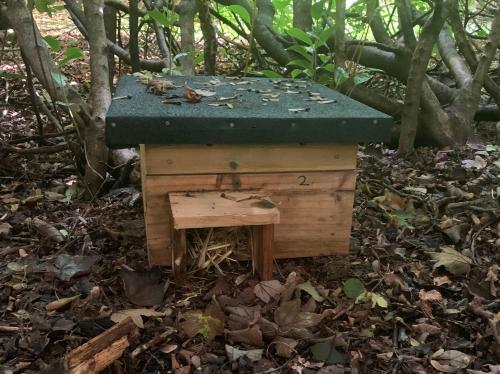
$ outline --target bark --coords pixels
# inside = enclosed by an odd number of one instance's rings
[[[459,87],[466,86],[472,78],[472,74],[469,67],[463,58],[458,53],[452,38],[449,34],[447,25],[446,24],[439,34],[437,41],[439,52],[444,62],[454,77]]]
[[[477,109],[478,108],[481,96],[481,90],[488,75],[489,68],[493,60],[497,54],[497,50],[500,44],[500,8],[498,8],[491,25],[491,31],[487,42],[483,49],[483,54],[479,57],[477,66],[473,78],[460,92],[455,101],[454,105],[457,109],[459,119],[466,122],[466,124],[471,122]]]
[[[367,0],[367,13],[369,25],[373,35],[376,41],[380,43],[388,45],[392,45],[393,43],[386,28],[378,10],[379,4],[379,0]]]
[[[107,39],[113,43],[117,43],[116,33],[117,35],[117,11],[113,8],[109,6],[105,6],[104,9],[104,14],[103,12]],[[115,60],[114,53],[108,49],[108,61],[109,77],[109,81],[110,87],[113,87],[113,84],[115,72]]]
[[[129,49],[131,60],[130,62],[133,72],[136,72],[140,70],[139,47],[139,42],[138,38],[139,30],[139,19],[138,4],[138,0],[129,0]]]
[[[107,41],[102,10],[104,6],[103,0],[84,0],[84,10],[86,22],[88,26],[88,31],[90,51],[90,61],[91,79],[90,98],[92,109],[92,115],[85,133],[85,149],[87,160],[84,182],[90,195],[93,197],[98,193],[105,179],[106,171],[106,164],[108,151],[105,145],[105,116],[111,102],[107,53]]]
[[[171,55],[166,39],[165,35],[165,31],[162,25],[161,25],[153,19],[151,19],[152,24],[155,32],[156,38],[162,59],[164,64],[166,68],[171,69],[172,67],[172,62]],[[162,0],[158,1],[153,4],[150,0],[145,0],[144,2],[148,10],[157,9],[162,9],[163,2]]]
[[[293,0],[293,27],[301,29],[304,31],[310,31],[312,28],[312,19],[311,12],[312,0]]]
[[[411,2],[408,0],[397,0],[396,4],[397,4],[398,15],[400,26],[403,36],[406,47],[412,50],[415,48],[417,42],[413,30],[413,20],[411,8]]]
[[[335,62],[338,69],[340,67],[345,68],[345,18],[346,0],[337,0],[336,3],[335,26]]]
[[[181,68],[183,75],[194,75],[194,71],[193,60],[195,48],[194,47],[194,19],[196,11],[196,4],[195,0],[181,0],[179,7],[179,11],[181,30],[181,45],[182,53],[187,54],[180,58]]]
[[[399,151],[403,154],[407,154],[413,150],[418,124],[418,118],[422,92],[422,83],[425,79],[425,74],[435,41],[444,23],[444,9],[442,1],[437,1],[431,18],[426,23],[423,28],[419,39],[415,47],[409,72],[405,97],[404,109],[402,115],[402,123],[399,144]]]
[[[61,73],[55,64],[46,45],[41,36],[37,26],[33,21],[30,11],[23,0],[7,0],[7,15],[11,26],[14,30],[16,34],[17,42],[27,61],[29,62],[34,74],[45,89],[47,90],[53,101],[60,101],[72,103],[71,108],[76,113],[89,110],[77,92],[69,86],[62,83],[60,79],[53,79],[61,77]]]
[[[205,0],[196,0],[200,23],[201,30],[203,34],[204,42],[204,60],[205,74],[211,75],[215,75],[216,69],[216,63],[217,49],[218,45],[216,35],[216,30],[212,22],[210,11],[210,7]]]

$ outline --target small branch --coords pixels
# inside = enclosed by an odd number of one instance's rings
[[[367,13],[369,25],[375,40],[383,45],[389,45],[393,44],[391,39],[378,10],[379,4],[379,0],[366,0],[367,8]]]
[[[55,153],[63,151],[68,150],[68,146],[65,144],[60,144],[52,146],[48,146],[29,148],[25,148],[27,149],[15,147],[5,143],[0,143],[0,149],[8,152],[9,153],[14,153],[26,156],[29,156],[37,154],[46,154]]]

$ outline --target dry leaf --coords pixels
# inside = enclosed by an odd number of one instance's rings
[[[447,246],[441,246],[442,252],[438,253],[430,253],[431,258],[436,261],[433,268],[437,268],[443,266],[451,273],[456,275],[461,274],[467,274],[470,270],[470,265],[473,261],[468,257],[455,250],[453,247]]]
[[[47,223],[40,219],[35,217],[32,221],[37,230],[42,234],[42,236],[49,240],[54,242],[59,243],[64,241],[64,238],[60,231],[57,229],[52,225]]]
[[[311,109],[309,108],[290,108],[287,110],[293,113],[306,112],[307,112]]]
[[[46,310],[48,311],[52,311],[60,309],[69,304],[80,297],[80,295],[75,295],[75,296],[59,299],[52,302],[46,305]]]
[[[194,92],[199,95],[203,97],[210,97],[215,95],[216,93],[216,92],[208,90],[202,89],[194,89]]]
[[[472,362],[472,357],[466,354],[456,350],[451,350],[445,351],[441,349],[433,354],[431,358],[431,365],[437,370],[447,373],[456,373],[465,368]]]
[[[419,293],[419,298],[424,301],[435,302],[440,302],[444,299],[439,291],[435,290],[426,291],[422,289]]]
[[[251,345],[251,346],[262,347],[264,346],[263,335],[258,325],[254,325],[245,329],[230,331],[226,330],[225,332],[228,337],[232,339],[236,343],[241,343]]]
[[[269,303],[271,299],[278,300],[281,293],[285,288],[278,280],[271,280],[269,281],[263,281],[257,284],[254,288],[254,292],[257,297],[265,303]]]
[[[197,103],[201,101],[202,95],[199,94],[193,89],[188,86],[187,82],[185,82],[184,89],[184,97],[188,102],[193,103]]]
[[[129,317],[130,317],[137,327],[144,328],[144,324],[143,321],[142,316],[149,317],[160,317],[164,316],[164,313],[158,312],[152,309],[140,308],[136,309],[128,309],[119,311],[112,314],[110,318],[113,322],[117,323]]]
[[[281,357],[289,359],[293,357],[297,352],[296,352],[295,348],[298,344],[298,341],[294,339],[283,337],[278,337],[271,343],[274,344],[276,350],[276,354]]]
[[[125,293],[127,297],[133,304],[141,306],[153,306],[161,303],[163,299],[166,289],[166,282],[162,280],[162,275],[161,271],[157,270],[135,271],[126,269],[122,269],[120,271],[123,282]]]
[[[230,362],[236,361],[240,358],[243,357],[247,357],[250,361],[255,362],[259,361],[262,357],[263,353],[263,349],[245,350],[241,350],[235,347],[226,344],[225,347],[226,354]]]
[[[12,227],[9,223],[3,222],[5,223],[0,223],[0,238],[9,236],[11,231]]]
[[[168,80],[158,79],[151,79],[146,82],[147,89],[151,89],[152,92],[157,95],[161,95],[165,93],[167,90],[176,88],[172,81]]]

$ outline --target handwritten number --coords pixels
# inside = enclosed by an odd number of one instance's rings
[[[306,183],[307,179],[305,176],[300,176],[296,179],[299,179],[299,185],[308,186],[309,184],[310,183]]]

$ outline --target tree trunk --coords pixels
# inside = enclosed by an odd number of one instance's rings
[[[139,47],[139,42],[138,38],[139,30],[138,20],[139,22],[138,0],[129,0],[129,6],[130,10],[129,15],[129,50],[131,59],[130,60],[132,71],[136,72],[140,70]]]
[[[200,26],[203,34],[204,40],[204,58],[205,74],[211,75],[215,75],[216,69],[217,44],[216,31],[211,18],[210,12],[210,8],[206,1],[207,0],[196,0],[197,6],[200,22]]]
[[[194,19],[196,11],[196,4],[195,0],[181,0],[179,7],[180,24],[181,32],[181,52],[187,54],[180,58],[182,73],[185,75],[194,75],[193,57],[195,51],[194,44]]]
[[[84,183],[86,185],[88,192],[92,197],[96,196],[105,180],[106,170],[106,164],[108,151],[105,145],[104,134],[106,113],[111,101],[108,66],[107,50],[107,41],[102,10],[104,6],[103,0],[84,0],[84,10],[89,37],[90,55],[91,82],[90,97],[92,108],[91,119],[86,130],[85,137],[85,149],[87,158],[87,162]]]
[[[420,100],[422,93],[422,84],[425,79],[426,71],[435,41],[444,23],[444,11],[442,1],[437,1],[435,7],[433,14],[429,21],[424,25],[419,39],[415,47],[408,77],[404,107],[402,115],[402,123],[399,144],[399,151],[403,154],[408,154],[413,148],[417,130],[420,104]]]
[[[304,31],[311,31],[312,27],[312,19],[311,12],[312,0],[293,0],[293,27],[301,29]]]

